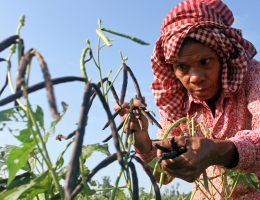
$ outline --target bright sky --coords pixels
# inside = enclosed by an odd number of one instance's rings
[[[99,0],[93,1],[39,1],[17,0],[15,1],[0,1],[0,40],[15,34],[19,19],[22,14],[26,14],[25,25],[21,31],[21,36],[24,40],[26,51],[33,47],[42,54],[48,65],[52,78],[67,76],[80,76],[79,60],[82,49],[86,47],[86,39],[90,40],[94,55],[96,56],[97,37],[96,32],[98,18],[102,19],[102,26],[109,29],[135,36],[149,42],[151,46],[142,46],[127,39],[108,34],[109,38],[116,38],[112,47],[106,47],[101,50],[101,65],[103,76],[106,76],[109,70],[113,70],[112,78],[120,66],[121,62],[119,51],[122,51],[123,55],[129,57],[127,64],[133,71],[139,83],[141,90],[147,101],[148,108],[153,110],[158,115],[158,109],[155,105],[154,99],[150,89],[150,85],[153,78],[150,65],[150,57],[155,43],[158,37],[162,20],[173,6],[177,4],[180,0],[166,0],[160,3],[156,1],[140,1],[136,0],[128,1],[103,1]],[[244,37],[253,43],[258,50],[260,46],[259,26],[260,22],[259,12],[260,1],[254,0],[248,1],[224,0],[233,12],[235,19],[234,27],[242,29]],[[60,102],[65,101],[69,106],[68,111],[56,129],[56,134],[61,133],[66,135],[76,129],[83,93],[84,84],[80,83],[68,83],[54,87],[59,110],[61,110]],[[109,134],[111,130],[102,131],[101,129],[106,120],[106,114],[97,98],[89,114],[89,119],[84,144],[100,143]],[[46,91],[42,90],[30,96],[31,103],[41,105],[45,110],[45,123],[47,129],[49,125],[51,117],[47,106]],[[49,140],[48,149],[54,161],[69,141],[57,142],[54,135]],[[117,162],[97,174],[93,179],[100,180],[102,176],[110,176],[113,184],[119,170]],[[30,86],[43,80],[39,65],[33,59]],[[1,134],[0,146],[7,144],[20,144],[5,129]],[[95,65],[91,62],[86,64],[88,76],[92,78],[94,83],[99,82],[98,73]],[[140,167],[138,166],[139,186],[149,189],[149,180]],[[86,165],[91,169],[106,157],[97,153],[90,159],[86,161]],[[189,192],[192,185],[176,178],[168,187],[179,182],[181,192]],[[130,77],[125,101],[129,101],[135,94]],[[5,83],[6,63],[1,63],[0,72],[1,76],[0,87]],[[17,57],[13,55],[12,64],[12,74],[14,78],[17,67]],[[122,74],[120,74],[114,85],[119,94],[121,88]],[[149,130],[151,138],[156,138],[157,127],[151,125]],[[7,97],[11,93],[8,87],[0,98]],[[10,50],[5,50],[0,57],[6,58]],[[115,152],[112,140],[109,144],[111,153]],[[71,154],[70,148],[66,155],[67,163]],[[14,105],[10,104],[0,109],[9,108]],[[110,99],[110,107],[116,102]],[[259,59],[259,54],[255,58]]]

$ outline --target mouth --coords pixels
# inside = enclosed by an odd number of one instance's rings
[[[210,88],[201,88],[199,89],[193,90],[193,93],[194,95],[199,97],[200,96],[204,96],[208,94]]]

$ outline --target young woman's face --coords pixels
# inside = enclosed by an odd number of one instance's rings
[[[176,76],[181,82],[186,89],[192,94],[194,98],[203,101],[210,99],[217,93],[221,86],[221,71],[222,67],[220,59],[216,52],[212,49],[202,44],[198,42],[188,44],[183,47],[181,47],[176,60],[173,65],[174,72]]]

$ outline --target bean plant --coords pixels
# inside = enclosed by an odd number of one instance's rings
[[[101,27],[102,23],[99,19],[96,31],[98,38],[98,48],[96,57],[93,54],[90,41],[86,41],[87,46],[83,49],[79,64],[82,77],[69,76],[52,79],[46,62],[41,54],[33,48],[25,51],[24,46],[24,42],[20,35],[20,30],[24,24],[25,16],[22,16],[15,35],[8,37],[0,43],[0,52],[10,47],[10,52],[7,59],[0,58],[0,62],[7,62],[7,70],[6,81],[0,92],[1,95],[9,83],[12,94],[0,100],[0,107],[12,103],[14,104],[11,108],[0,111],[0,120],[1,130],[6,129],[19,134],[13,136],[21,142],[21,146],[7,145],[0,148],[0,166],[1,170],[0,189],[0,199],[92,199],[98,191],[96,183],[93,179],[94,175],[100,170],[117,160],[120,167],[119,175],[113,187],[108,189],[112,191],[111,199],[126,199],[123,189],[129,190],[130,199],[139,199],[138,177],[136,172],[135,163],[140,164],[149,177],[154,188],[154,193],[151,198],[161,199],[160,191],[155,179],[149,168],[131,149],[134,140],[131,131],[123,135],[124,126],[128,126],[134,111],[142,113],[152,122],[159,124],[145,107],[139,108],[132,105],[127,118],[117,126],[114,119],[120,111],[120,108],[112,115],[108,102],[108,94],[111,92],[117,103],[120,107],[124,101],[126,92],[128,75],[130,76],[135,87],[136,91],[136,96],[132,97],[138,99],[145,105],[138,83],[130,67],[126,65],[127,58],[120,53],[122,64],[118,70],[114,78],[110,81],[110,71],[107,77],[103,77],[101,68],[100,57],[100,52],[102,48],[112,46],[111,40],[106,36],[105,32],[129,39],[143,45],[149,44],[137,38]],[[56,136],[57,142],[67,140],[68,142],[63,150],[53,163],[50,158],[51,156],[47,148],[47,143],[50,135],[55,134],[55,126],[59,123],[66,112],[68,106],[65,102],[61,101],[62,111],[58,111],[56,101],[53,85],[65,83],[73,81],[80,81],[86,86],[83,92],[82,103],[76,130],[66,136],[59,134]],[[103,129],[110,126],[111,130],[111,135],[104,139],[103,143],[84,145],[83,142],[88,119],[88,114],[92,104],[98,97],[107,115],[108,120]],[[38,104],[35,108],[30,101],[30,94],[44,88],[46,88],[48,101],[51,114],[54,119],[50,128],[46,129],[44,122],[44,111]],[[29,84],[31,61],[33,57],[36,57],[42,70],[44,81],[31,86]],[[89,169],[86,164],[86,160],[96,151],[101,152],[107,155],[105,159],[96,165],[93,169]],[[93,61],[99,74],[100,81],[94,84],[89,77],[85,67],[85,63]],[[12,83],[11,66],[11,58],[16,52],[18,55],[18,61],[19,65],[17,71],[15,85]],[[123,80],[120,98],[119,98],[113,85],[117,77],[122,71],[123,75]],[[64,158],[64,153],[73,145],[69,163],[65,163]],[[106,141],[113,139],[116,152],[110,153]],[[18,129],[8,125],[9,121],[22,123],[24,127]],[[119,185],[119,179],[125,179],[125,185]],[[3,178],[5,174],[9,178]]]

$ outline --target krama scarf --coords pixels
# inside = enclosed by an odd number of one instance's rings
[[[186,115],[184,111],[185,107],[185,100],[187,97],[187,92],[180,82],[175,76],[173,72],[172,65],[185,37],[193,38],[213,49],[217,52],[221,59],[222,63],[222,89],[227,97],[237,92],[247,72],[248,67],[248,63],[257,52],[253,44],[243,38],[241,30],[230,27],[234,20],[232,13],[226,5],[220,0],[188,0],[178,4],[168,13],[163,22],[161,28],[161,35],[157,41],[151,58],[152,68],[154,75],[154,79],[151,88],[156,100],[156,104],[161,110],[165,112],[169,121],[174,121]]]

